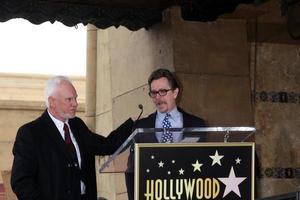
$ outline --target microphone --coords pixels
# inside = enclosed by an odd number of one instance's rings
[[[139,103],[138,108],[142,110],[143,109],[143,105],[141,103],[140,105]]]
[[[140,118],[143,112],[143,105],[141,104],[139,104],[138,107],[141,111],[136,121],[134,122],[137,122]]]
[[[143,112],[143,106],[144,105],[140,104],[139,103],[138,108],[141,110],[137,118],[134,122],[132,126],[132,128],[131,132],[133,132],[136,127],[137,123],[141,116]],[[133,143],[130,144],[130,151],[134,151],[134,145],[131,145],[135,143],[135,138],[134,140],[135,134],[132,138]],[[129,137],[131,137],[130,135]]]

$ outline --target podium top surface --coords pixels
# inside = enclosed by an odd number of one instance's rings
[[[105,162],[101,166],[99,172],[104,172],[105,169],[109,167],[110,163],[115,160],[119,160],[119,166],[112,171],[124,171],[126,168],[127,161],[129,153],[128,151],[129,147],[136,143],[140,143],[142,137],[142,143],[160,143],[156,139],[156,134],[164,132],[168,130],[171,132],[181,134],[182,138],[179,143],[187,143],[208,142],[248,142],[254,141],[253,137],[256,130],[254,127],[188,127],[184,128],[168,128],[170,129],[162,128],[139,128],[135,129],[132,133],[121,146],[117,149],[115,153],[108,157]],[[150,138],[149,140],[146,138]]]

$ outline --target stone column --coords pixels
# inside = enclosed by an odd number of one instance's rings
[[[95,98],[96,102],[96,118],[95,124],[96,132],[102,135],[107,136],[113,129],[112,111],[111,82],[111,75],[110,56],[108,42],[109,38],[108,29],[104,30],[98,30],[97,35],[97,60],[96,83],[96,93]],[[99,176],[98,179],[98,188],[99,196],[104,197],[110,200],[116,200],[116,188],[115,173],[102,173],[100,174],[97,172]],[[96,163],[97,169],[103,164],[106,159],[100,156]],[[113,172],[113,162],[110,167]]]
[[[111,108],[110,81],[110,77],[109,62],[107,62],[109,58],[108,52],[105,44],[107,39],[107,31],[103,30],[98,30],[94,25],[88,25],[87,30],[87,58],[86,81],[86,122],[89,128],[99,134],[103,135],[107,135],[112,129]],[[115,199],[114,197],[115,189],[113,189],[115,184],[114,180],[111,174],[100,174],[98,170],[104,161],[104,157],[96,156],[96,166],[97,186],[98,196],[104,197],[108,199]]]
[[[96,106],[96,95],[97,67],[97,29],[96,27],[92,25],[88,25],[87,28],[87,48],[86,69],[86,106],[85,110],[86,114],[86,122],[88,126],[91,130],[95,130],[95,126]]]

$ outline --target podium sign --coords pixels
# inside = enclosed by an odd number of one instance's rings
[[[135,200],[196,200],[201,199],[205,200],[209,199],[214,200],[254,200],[254,143],[247,142],[243,143],[175,143],[171,144],[153,143],[135,143]]]

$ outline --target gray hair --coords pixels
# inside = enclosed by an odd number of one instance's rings
[[[48,98],[54,94],[58,86],[62,84],[72,84],[71,80],[68,77],[64,76],[55,76],[51,78],[46,82],[45,91],[45,100],[46,106],[48,109],[49,105]]]

